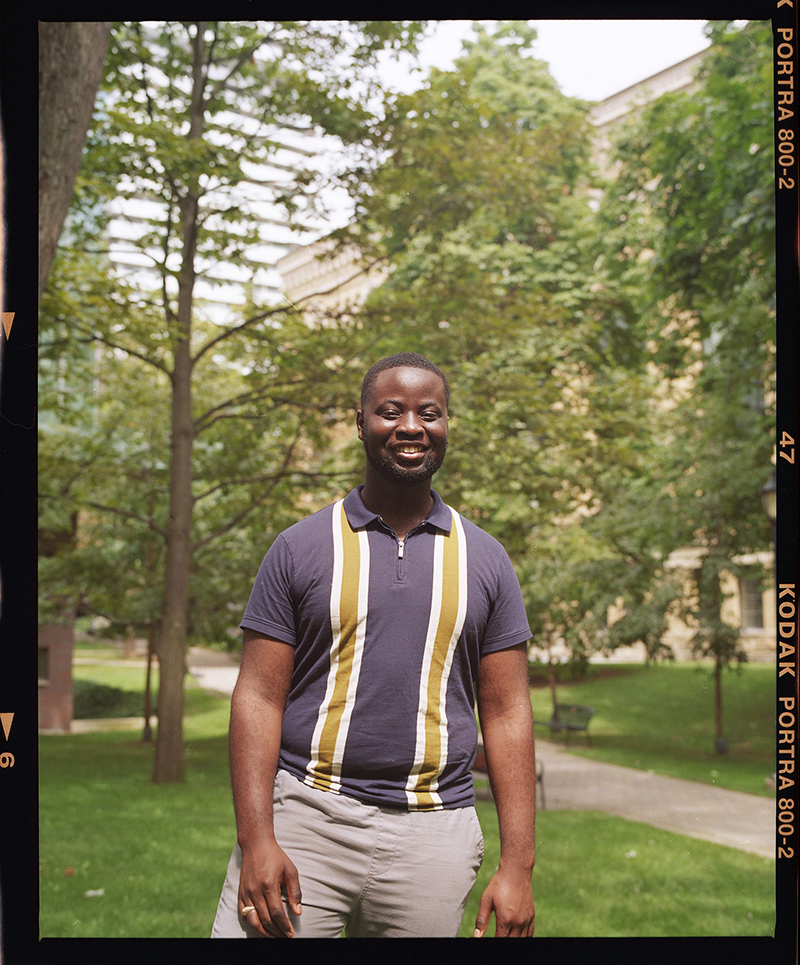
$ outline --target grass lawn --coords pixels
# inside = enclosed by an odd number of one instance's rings
[[[575,753],[601,761],[648,770],[667,775],[714,784],[724,788],[768,796],[774,793],[765,787],[765,780],[775,771],[775,666],[749,665],[723,673],[723,713],[729,749],[724,755],[714,751],[714,694],[710,667],[695,664],[595,666],[585,681],[559,683],[558,700],[593,706],[598,710],[589,725],[591,747],[582,733],[573,736],[569,745]],[[541,686],[531,689],[535,719],[546,720],[551,716],[552,705],[549,687]],[[538,728],[541,735],[550,738],[550,731],[545,727]]]
[[[40,924],[42,937],[207,937],[235,834],[227,765],[228,700],[202,692],[191,683],[187,687],[187,777],[183,785],[157,786],[151,783],[153,745],[142,743],[137,733],[107,733],[40,738]],[[774,928],[774,865],[772,861],[599,813],[542,811],[537,821],[538,859],[534,877],[538,937],[766,936]],[[644,747],[660,747],[652,732],[662,730],[656,706],[673,693],[687,704],[704,681],[673,666],[638,673],[562,687],[563,695],[598,706],[594,736],[597,758],[614,750],[616,763],[633,763],[622,737],[632,728],[633,699],[649,708],[642,718]],[[478,803],[487,856],[465,914],[463,935],[471,935],[480,895],[497,864],[499,843],[493,805]],[[80,667],[75,674],[124,689],[141,690],[144,675],[140,667]],[[661,766],[678,768],[684,755],[699,765],[704,737],[701,733],[692,740],[665,742]],[[666,714],[673,725],[684,717],[691,732],[692,717],[685,709]],[[548,710],[548,691],[533,691],[534,706]],[[625,681],[634,686],[622,694],[617,688]],[[650,751],[641,754],[643,765],[650,766]],[[616,695],[603,704],[604,690]],[[651,700],[650,680],[658,699]],[[670,672],[678,685],[667,683]]]
[[[775,925],[775,872],[772,860],[668,832],[598,812],[541,812],[537,816],[537,864],[533,874],[537,937],[707,937],[772,936]],[[500,861],[496,813],[491,802],[479,801],[477,806],[485,840],[485,858],[464,915],[460,937],[471,937],[481,894]],[[493,922],[486,935],[493,935]]]
[[[89,664],[74,664],[73,669],[73,680],[90,681],[142,695],[144,691],[145,671],[143,662],[131,661],[124,664],[120,660],[107,663]],[[154,701],[158,686],[158,661],[154,661],[152,671],[152,692]]]
[[[41,737],[40,744],[40,927],[42,937],[208,937],[235,834],[227,761],[228,700],[190,688],[187,692],[186,747],[186,782],[180,785],[156,786],[151,781],[154,744],[144,744],[138,735],[111,733]]]

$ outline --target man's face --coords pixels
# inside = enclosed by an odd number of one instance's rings
[[[379,372],[370,397],[357,415],[358,434],[363,443],[369,464],[383,477],[391,482],[416,483],[430,479],[443,462],[448,442],[448,419],[444,385],[437,374],[428,370],[403,366]]]

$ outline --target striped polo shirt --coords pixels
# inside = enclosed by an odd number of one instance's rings
[[[276,539],[261,564],[241,626],[296,647],[294,668],[283,724],[280,766],[316,789],[348,795],[368,803],[416,811],[467,806],[475,801],[471,771],[476,749],[475,686],[482,655],[528,641],[530,633],[517,577],[503,547],[492,537],[454,511],[433,491],[434,506],[424,521],[400,541],[390,527],[364,506],[358,486],[344,498],[290,527]]]

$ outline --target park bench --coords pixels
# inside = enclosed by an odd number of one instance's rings
[[[596,708],[586,706],[564,703],[556,703],[554,715],[548,721],[535,721],[536,724],[549,727],[552,733],[562,731],[566,733],[566,742],[569,743],[569,739],[572,732],[582,731],[586,733],[587,741],[591,745],[591,739],[588,732],[589,722],[596,712]]]

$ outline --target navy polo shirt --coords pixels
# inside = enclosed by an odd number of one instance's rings
[[[261,564],[241,626],[295,646],[295,663],[283,724],[280,765],[312,787],[372,803],[417,810],[467,806],[475,801],[471,773],[476,748],[475,685],[482,655],[528,641],[530,634],[518,580],[506,552],[496,540],[446,505],[434,490],[431,513],[402,540],[361,501],[360,486],[339,501],[292,526],[278,537]]]

